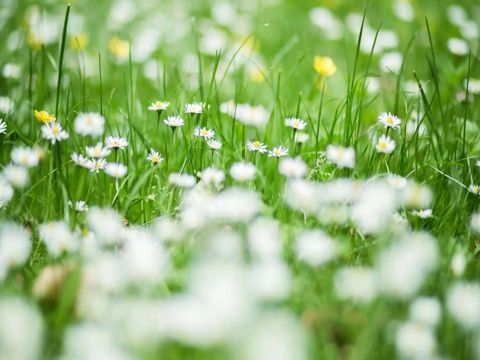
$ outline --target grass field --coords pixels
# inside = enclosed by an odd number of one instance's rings
[[[419,0],[302,0],[174,0],[51,1],[5,0],[0,3],[0,168],[0,359],[299,359],[480,359],[479,203],[480,189],[480,93],[478,0],[451,1]]]

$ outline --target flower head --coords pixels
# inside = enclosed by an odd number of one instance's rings
[[[205,109],[205,103],[189,103],[185,105],[184,109],[184,113],[189,114],[202,114],[204,109]]]
[[[205,139],[210,139],[214,137],[215,135],[215,131],[211,129],[207,129],[206,127],[201,128],[199,127],[195,127],[193,132],[195,136],[204,138]]]
[[[108,136],[105,140],[106,147],[109,148],[121,149],[123,150],[127,145],[128,147],[128,142],[126,138],[122,137]]]
[[[247,144],[247,149],[253,152],[256,152],[265,153],[269,150],[267,150],[267,145],[264,144],[259,141],[255,141],[257,140],[253,141],[248,141]]]
[[[411,214],[418,217],[422,219],[432,218],[432,209],[423,209],[421,210],[414,210],[410,213],[413,213]]]
[[[378,119],[380,123],[384,125],[385,129],[386,128],[398,129],[401,123],[401,119],[394,115],[388,112],[388,113],[385,112],[380,114]]]
[[[80,154],[74,153],[72,153],[71,156],[72,161],[77,165],[83,167],[87,167],[89,159],[84,156]]]
[[[100,159],[92,159],[87,161],[86,167],[92,172],[94,172],[98,174],[100,170],[103,170],[107,164],[106,160],[102,158],[98,158]]]
[[[176,128],[174,127],[179,127],[184,125],[184,119],[179,116],[168,116],[164,121],[165,124],[171,127]]]
[[[116,178],[120,178],[126,175],[127,171],[127,167],[124,165],[120,163],[108,163],[105,167],[105,173],[110,176]]]
[[[288,118],[286,119],[285,120],[285,125],[292,128],[296,130],[304,130],[306,127],[307,123],[304,121],[300,119],[296,118]]]
[[[315,56],[313,63],[313,66],[316,72],[323,76],[327,77],[331,76],[335,74],[337,69],[336,65],[333,60],[329,57],[327,57]]]
[[[299,158],[285,158],[280,161],[279,166],[279,170],[280,174],[290,178],[303,178],[308,170],[307,166],[302,159],[298,157]]]
[[[238,181],[242,182],[246,181],[250,181],[254,179],[256,173],[256,169],[255,165],[251,163],[241,162],[237,162],[233,164],[232,165],[230,169],[230,174],[232,178]]]
[[[101,114],[97,113],[90,112],[88,113],[79,113],[74,122],[74,128],[77,133],[83,136],[89,136],[87,135],[95,136],[99,136],[103,134],[104,128],[105,119]]]
[[[170,184],[175,185],[179,187],[186,188],[190,188],[194,186],[196,182],[195,177],[189,174],[173,173],[172,172],[169,176],[168,180]]]
[[[328,145],[326,152],[326,156],[327,160],[335,164],[340,168],[353,168],[355,164],[355,153],[354,149],[349,147],[347,148],[340,146]]]
[[[147,155],[147,160],[151,161],[152,165],[156,165],[162,162],[163,160],[161,154],[153,149],[151,149],[151,150],[148,156]]]
[[[277,147],[274,147],[268,154],[269,157],[283,157],[287,155],[288,153],[288,148],[286,148],[281,145]]]
[[[40,160],[37,151],[34,149],[26,147],[17,147],[12,150],[11,157],[12,160],[15,164],[23,166],[28,168],[37,166]]]
[[[169,107],[170,103],[167,101],[154,101],[156,102],[152,102],[148,107],[148,110],[153,111],[161,112],[161,111],[165,110]]]
[[[68,139],[69,135],[66,131],[62,129],[61,125],[55,121],[52,121],[54,122],[44,124],[41,129],[43,137],[48,140],[53,144],[54,144],[63,140]]]
[[[7,126],[4,120],[2,119],[0,119],[0,134],[5,134],[7,130]]]
[[[39,121],[43,123],[48,123],[52,122],[56,120],[55,116],[53,114],[49,114],[48,112],[43,110],[41,111],[34,110],[34,117]]]
[[[393,140],[389,137],[385,135],[382,135],[379,139],[376,145],[376,148],[379,153],[382,153],[389,154],[393,152],[395,148],[395,141]]]
[[[295,142],[298,143],[306,143],[309,139],[309,135],[307,133],[301,132],[297,132],[297,134],[295,136]]]
[[[98,158],[102,158],[108,156],[111,152],[109,148],[105,147],[102,146],[102,143],[97,143],[95,146],[91,147],[87,146],[86,148],[86,152],[89,157]]]
[[[222,142],[218,140],[214,139],[211,139],[207,141],[207,145],[208,145],[210,149],[215,150],[219,150],[222,146]]]
[[[478,185],[471,184],[468,188],[469,192],[470,192],[476,195],[480,195],[480,186]]]

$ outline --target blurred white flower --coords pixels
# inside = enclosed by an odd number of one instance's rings
[[[256,167],[252,163],[240,162],[235,162],[237,163],[233,163],[230,169],[230,174],[232,178],[238,181],[244,182],[245,181],[250,181],[254,179],[256,174]]]
[[[295,158],[284,158],[280,160],[279,165],[279,173],[289,178],[302,178],[306,175],[308,168],[305,162],[299,157]]]
[[[77,134],[84,136],[90,136],[95,137],[103,135],[105,121],[104,117],[98,113],[90,112],[88,113],[81,113],[76,116],[74,123],[74,129]]]
[[[40,239],[44,242],[47,248],[50,255],[54,257],[58,257],[65,253],[72,252],[78,248],[78,243],[65,222],[61,221],[52,222],[40,225],[39,230]]]
[[[339,245],[327,235],[323,232],[319,230],[310,230],[304,232],[297,237],[295,245],[295,250],[297,258],[311,266],[320,266],[330,261],[337,256],[340,251]]]
[[[128,170],[126,166],[120,163],[108,163],[105,167],[105,173],[110,176],[118,179],[126,175],[127,171]]]
[[[399,326],[395,335],[395,346],[397,351],[401,358],[410,359],[429,359],[434,358],[436,347],[436,339],[433,330],[429,326],[413,321],[408,321]]]
[[[385,73],[393,72],[394,73],[398,73],[400,70],[403,62],[403,58],[401,54],[398,52],[392,52],[384,54],[380,60],[380,70]]]
[[[342,299],[345,299],[361,303],[369,303],[376,297],[377,292],[375,272],[370,268],[358,266],[359,267],[348,267],[342,268],[336,272],[334,279],[334,285],[336,294]]]
[[[410,319],[418,323],[422,324],[426,326],[434,327],[440,322],[441,318],[441,307],[440,303],[438,299],[434,297],[418,297],[411,303],[409,309]]]
[[[480,286],[476,283],[460,282],[456,282],[449,288],[447,296],[446,305],[450,314],[457,323],[464,329],[468,331],[477,330],[480,328]]]
[[[353,168],[355,165],[355,154],[354,149],[349,147],[347,148],[339,146],[331,145],[327,146],[326,154],[327,160],[335,164],[340,168]]]
[[[12,164],[8,164],[3,170],[2,173],[3,175],[13,187],[19,188],[23,188],[27,185],[28,181],[28,170],[24,167]]]
[[[389,154],[393,152],[395,148],[395,141],[393,140],[389,137],[385,135],[381,135],[377,142],[375,146],[378,152],[381,153]]]

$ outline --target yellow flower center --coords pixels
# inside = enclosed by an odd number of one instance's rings
[[[387,143],[383,141],[381,142],[379,142],[378,147],[382,150],[386,150],[387,148]]]
[[[60,133],[60,128],[57,126],[53,126],[52,128],[52,132],[55,136],[56,135]]]
[[[85,121],[88,125],[92,125],[93,123],[93,117],[89,115],[89,116],[86,117]]]
[[[387,123],[387,124],[391,125],[395,122],[394,121],[393,117],[387,117],[386,121]]]
[[[257,149],[259,149],[261,147],[261,143],[259,141],[255,141],[254,143],[253,141],[253,147]]]

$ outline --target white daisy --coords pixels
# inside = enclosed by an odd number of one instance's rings
[[[283,157],[287,155],[288,153],[288,148],[286,148],[281,145],[277,147],[274,147],[268,154],[269,157]]]
[[[96,136],[100,136],[103,134],[105,121],[104,117],[98,113],[90,112],[88,113],[82,113],[78,114],[74,122],[74,128],[76,133],[83,136],[89,136],[87,135]]]
[[[170,184],[175,185],[179,187],[186,188],[190,188],[194,186],[196,182],[195,177],[189,174],[173,173],[172,172],[169,176],[168,180]]]
[[[399,129],[401,123],[401,119],[394,115],[388,112],[389,113],[385,112],[380,114],[378,119],[380,123],[384,125],[385,128]]]
[[[302,159],[298,157],[299,158],[286,158],[282,159],[279,163],[279,170],[280,174],[290,178],[300,178],[304,177],[308,169],[306,163]]]
[[[204,138],[205,139],[210,139],[214,137],[215,135],[215,131],[211,129],[207,129],[206,127],[201,128],[199,127],[195,127],[193,132],[195,136]]]
[[[169,126],[175,128],[175,127],[179,127],[184,125],[184,119],[179,116],[168,116],[165,120],[164,118],[164,123]]]
[[[393,152],[395,148],[395,141],[393,140],[389,137],[385,135],[381,135],[376,145],[376,148],[379,153],[382,153],[389,154]]]
[[[88,146],[86,148],[86,152],[89,157],[98,158],[102,158],[108,156],[111,152],[109,148],[105,147],[103,147],[102,143],[97,143],[96,145],[92,147]]]
[[[16,164],[26,167],[34,167],[38,165],[39,161],[39,157],[37,151],[34,149],[26,147],[17,147],[12,150],[11,157],[12,161]]]
[[[43,138],[47,139],[48,140],[53,144],[57,142],[59,142],[69,138],[69,134],[64,130],[62,128],[60,124],[56,122],[50,122],[52,123],[47,123],[42,126],[41,129]]]
[[[296,118],[288,118],[286,119],[285,120],[285,125],[292,128],[296,130],[303,130],[306,128],[307,124],[306,122],[300,119]]]
[[[268,151],[267,149],[267,145],[264,144],[259,141],[248,141],[247,144],[247,149],[254,152],[266,153]]]
[[[432,209],[424,209],[420,210],[414,210],[410,213],[413,213],[411,214],[418,217],[422,219],[425,219],[430,218],[433,216],[432,213]]]
[[[148,156],[147,155],[147,160],[151,161],[152,165],[156,165],[160,163],[164,160],[159,152],[158,152],[153,149],[151,149],[151,150]]]
[[[127,171],[127,167],[124,165],[120,163],[108,163],[105,167],[105,173],[110,176],[116,178],[120,178],[126,175]]]
[[[478,185],[471,184],[468,188],[469,192],[470,192],[476,195],[480,195],[480,186]]]
[[[203,111],[205,107],[205,103],[189,103],[185,105],[184,109],[184,113],[189,114],[202,114]]]
[[[3,119],[0,119],[0,134],[5,134],[7,131],[7,126]]]
[[[76,153],[72,153],[71,156],[72,161],[77,165],[83,167],[87,167],[88,162],[88,158],[83,156],[83,155]]]
[[[230,174],[232,178],[238,181],[242,182],[246,181],[250,181],[254,179],[256,173],[256,169],[255,165],[251,163],[241,162],[237,162],[233,164],[232,165],[230,169]]]
[[[347,148],[341,146],[329,145],[328,144],[326,152],[326,156],[327,160],[335,164],[340,168],[353,168],[355,164],[355,153],[354,149],[349,147]]]
[[[98,158],[100,159],[92,159],[87,161],[86,167],[92,172],[94,172],[98,174],[100,170],[103,170],[107,164],[106,160],[102,158]]]
[[[154,101],[156,102],[152,102],[148,107],[148,110],[153,111],[161,112],[161,111],[165,110],[169,107],[170,103],[167,101]]]
[[[301,132],[297,132],[295,136],[295,142],[300,143],[306,143],[309,139],[309,135],[307,133]]]
[[[80,212],[87,212],[89,208],[85,201],[81,200],[77,201],[73,205],[71,201],[67,202],[70,207],[74,207],[75,211]]]
[[[123,137],[109,136],[105,139],[105,143],[107,148],[111,148],[122,149],[122,150],[128,146],[128,142],[126,138]]]
[[[207,141],[207,145],[208,145],[210,149],[215,150],[219,150],[222,146],[222,142],[218,140],[212,139],[211,139]]]
[[[235,114],[234,114],[237,120],[246,125],[253,126],[259,128],[263,128],[268,121],[269,117],[269,112],[262,106],[252,106],[249,104],[238,104],[236,108]]]

